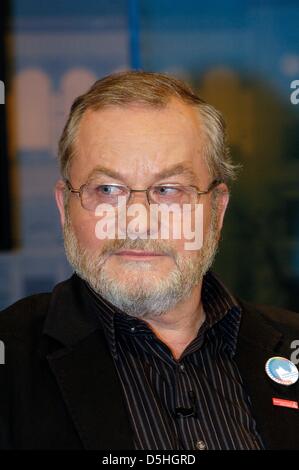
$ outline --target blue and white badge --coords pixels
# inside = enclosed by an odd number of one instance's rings
[[[293,384],[297,382],[299,375],[298,369],[294,363],[287,359],[282,357],[272,357],[266,362],[265,369],[267,374],[271,379],[279,384],[288,386]]]

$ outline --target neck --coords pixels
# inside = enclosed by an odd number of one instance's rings
[[[197,336],[198,331],[205,319],[205,315],[201,300],[201,284],[194,287],[192,293],[185,301],[180,303],[173,309],[156,318],[144,320],[149,326],[160,340],[167,345],[175,359],[179,359],[181,355],[190,342]]]

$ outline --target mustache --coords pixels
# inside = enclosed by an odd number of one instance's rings
[[[150,251],[156,254],[172,256],[176,261],[177,253],[172,246],[162,240],[145,240],[138,238],[134,240],[129,238],[127,239],[120,239],[110,240],[105,243],[102,248],[100,252],[101,256],[107,257],[113,254],[121,249],[126,250],[134,250]]]

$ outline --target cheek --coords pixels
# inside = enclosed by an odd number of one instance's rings
[[[97,238],[95,232],[97,220],[93,215],[88,213],[84,214],[78,213],[72,213],[71,216],[72,226],[81,247],[91,250],[98,250],[104,242]]]
[[[210,230],[212,218],[212,207],[207,205],[204,205],[203,212],[203,231],[205,236],[209,230]]]
[[[184,243],[189,241],[195,239],[199,240],[202,236],[205,237],[209,230],[211,223],[211,219],[212,213],[209,207],[204,205],[196,208],[192,213],[193,214],[188,213],[182,217],[182,237],[181,244],[179,241],[177,246],[181,247]]]

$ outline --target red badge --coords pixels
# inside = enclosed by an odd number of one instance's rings
[[[298,402],[296,401],[287,400],[279,398],[275,398],[273,397],[272,399],[273,405],[277,406],[286,407],[290,408],[297,409],[299,408]]]

